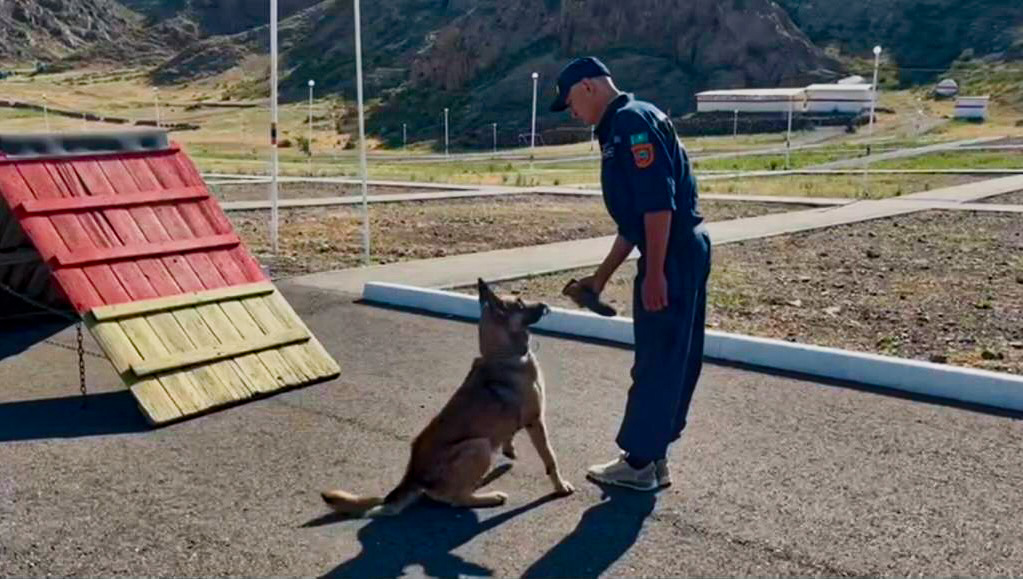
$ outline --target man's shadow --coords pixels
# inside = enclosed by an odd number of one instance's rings
[[[466,560],[451,552],[477,536],[494,528],[521,514],[556,499],[554,495],[547,496],[481,521],[477,510],[451,507],[423,498],[397,516],[373,519],[359,530],[357,536],[362,548],[360,554],[323,575],[330,578],[400,577],[406,568],[413,565],[421,565],[426,576],[451,577],[467,575],[480,576],[492,576],[492,570]],[[341,516],[331,514],[306,523],[306,528],[347,520]],[[484,486],[509,470],[512,466],[506,464],[497,468],[480,486]]]
[[[529,567],[523,574],[524,578],[596,577],[602,574],[634,545],[646,519],[653,511],[656,501],[656,494],[601,486],[604,492],[603,501],[587,510],[581,518],[575,530]]]

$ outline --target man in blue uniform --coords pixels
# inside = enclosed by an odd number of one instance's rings
[[[550,109],[556,112],[570,109],[573,117],[594,126],[602,149],[601,182],[606,207],[619,232],[609,253],[594,275],[579,281],[598,294],[635,247],[640,253],[633,294],[635,353],[627,404],[616,442],[623,451],[616,460],[589,468],[588,477],[599,482],[648,491],[672,484],[666,458],[668,446],[679,438],[685,426],[688,409],[702,368],[707,286],[711,260],[711,242],[698,207],[696,183],[687,154],[681,146],[670,119],[652,104],[637,100],[616,87],[607,68],[599,60],[590,57],[573,60],[561,71],[557,83],[558,94]]]

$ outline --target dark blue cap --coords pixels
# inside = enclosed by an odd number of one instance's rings
[[[559,75],[556,86],[557,95],[549,110],[555,112],[564,111],[567,107],[566,100],[568,93],[575,84],[584,79],[611,75],[607,67],[598,59],[594,57],[584,57],[575,59],[565,66]]]

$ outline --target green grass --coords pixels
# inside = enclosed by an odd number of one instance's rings
[[[982,151],[946,151],[917,157],[885,161],[872,164],[872,168],[887,169],[933,170],[948,169],[1023,169],[1023,153],[1018,152]]]

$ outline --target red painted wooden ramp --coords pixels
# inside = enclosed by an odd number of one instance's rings
[[[338,367],[264,275],[257,260],[247,251],[190,159],[160,131],[146,130],[112,134],[46,135],[0,135],[0,196],[2,203],[0,239],[0,279],[18,280],[20,291],[50,275],[75,310],[81,314],[152,422],[162,423],[286,387],[304,384],[338,375]]]

